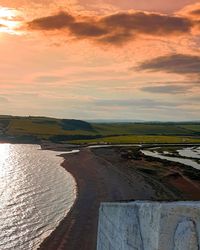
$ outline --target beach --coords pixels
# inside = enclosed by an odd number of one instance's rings
[[[135,160],[129,161],[121,160],[115,149],[94,149],[82,148],[79,153],[64,155],[65,159],[61,166],[70,172],[77,182],[77,198],[73,207],[66,217],[51,235],[40,246],[39,250],[79,250],[96,250],[99,204],[103,202],[109,201],[113,202],[125,200],[162,200],[195,199],[199,199],[199,186],[194,185],[179,176],[177,185],[172,185],[175,181],[174,176],[170,177],[166,176],[166,182],[160,182],[143,174],[132,166],[149,164],[150,165],[156,163]],[[195,197],[189,197],[189,195],[184,193],[190,185]],[[162,163],[157,162],[158,165]]]

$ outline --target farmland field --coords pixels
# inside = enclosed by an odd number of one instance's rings
[[[183,125],[179,127],[181,127],[190,131],[200,132],[200,125],[198,124],[192,124],[188,125]]]
[[[64,119],[60,119],[41,117],[22,117],[0,116],[0,136],[6,140],[8,138],[16,138],[20,140],[28,137],[30,141],[32,137],[36,141],[47,140],[58,142],[72,143],[76,144],[83,143],[161,143],[200,143],[200,123],[155,123],[151,122],[147,123],[90,123],[80,120]]]
[[[156,136],[142,135],[129,135],[127,136],[120,136],[106,137],[89,140],[75,140],[71,141],[71,143],[80,144],[88,143],[91,144],[98,143],[105,144],[103,143],[114,144],[123,144],[134,143],[143,144],[148,143],[146,144],[157,143],[167,143],[171,144],[172,143],[176,144],[181,143],[200,143],[200,138],[191,137],[175,136],[160,136],[154,135]]]
[[[110,135],[116,135],[121,134],[126,135],[130,134],[139,135],[143,134],[146,135],[192,135],[196,133],[196,132],[200,132],[200,124],[184,125],[177,124],[171,123],[172,124],[165,123],[161,124],[157,123],[152,124],[142,123],[123,123],[115,124],[109,123],[111,124],[93,124],[93,128],[99,133],[105,136]]]

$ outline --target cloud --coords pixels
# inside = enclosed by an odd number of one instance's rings
[[[180,85],[173,85],[165,84],[167,85],[153,86],[145,87],[141,88],[142,91],[151,93],[168,94],[181,94],[186,92],[186,91],[188,92],[191,88],[190,86]]]
[[[141,63],[137,69],[142,70],[146,70],[152,72],[160,71],[163,72],[179,74],[184,75],[193,75],[200,76],[200,56],[191,55],[187,54],[171,54],[164,56],[158,57],[154,59],[145,61],[146,62]]]
[[[191,18],[195,20],[199,18],[198,17],[200,18],[200,3],[194,3],[196,4],[191,4],[186,6],[178,12],[176,13],[179,15],[180,15]]]
[[[175,14],[177,14],[177,15],[185,17],[189,19],[193,22],[193,25],[192,34],[197,36],[198,35],[200,34],[200,2],[197,2],[197,3],[185,6],[185,7]]]
[[[105,17],[101,20],[105,25],[114,28],[119,28],[124,29],[128,31],[132,31],[145,34],[161,35],[165,35],[177,33],[182,33],[189,32],[192,25],[192,23],[186,18],[171,16],[166,15],[154,14],[142,12],[135,12],[133,13],[119,13]]]
[[[100,43],[107,44],[119,45],[122,45],[127,42],[134,39],[134,35],[131,32],[121,31],[120,32],[112,33],[102,37],[103,38],[98,39],[99,44]]]
[[[190,12],[191,14],[195,15],[200,16],[200,8],[195,10],[194,10]]]
[[[41,30],[57,30],[69,27],[70,24],[74,22],[74,17],[69,14],[66,12],[59,12],[58,14],[50,16],[39,18],[32,21],[28,23],[30,29]]]
[[[46,83],[52,83],[61,81],[65,79],[66,78],[58,76],[54,76],[48,75],[50,76],[46,75],[48,76],[40,76],[35,79],[35,82]]]
[[[193,96],[189,98],[189,101],[191,101],[195,102],[200,105],[200,96],[199,95],[197,96]]]
[[[107,27],[102,27],[96,23],[89,22],[85,21],[86,22],[76,22],[72,23],[69,27],[69,29],[73,35],[75,35],[80,38],[83,37],[97,37],[102,36],[108,33],[110,31],[105,28]]]
[[[28,23],[28,28],[32,30],[53,31],[60,31],[66,36],[70,34],[78,39],[84,39],[86,38],[95,41],[99,43],[107,44],[120,45],[129,41],[141,34],[155,36],[168,36],[188,34],[193,26],[192,21],[186,17],[182,17],[144,12],[133,11],[131,12],[121,12],[104,16],[90,16],[72,15],[63,11],[53,15],[39,18],[35,19]],[[63,33],[63,31],[68,31],[68,33],[66,32]]]
[[[2,96],[0,96],[0,103],[8,103],[9,102],[8,99]]]
[[[111,107],[130,107],[150,109],[155,108],[174,107],[176,107],[180,105],[177,103],[172,102],[155,100],[149,99],[141,99],[137,100],[129,99],[98,99],[100,100],[95,100],[94,103],[96,106]]]

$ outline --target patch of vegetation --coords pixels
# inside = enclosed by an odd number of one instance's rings
[[[107,124],[93,124],[93,128],[99,133],[105,136],[112,135],[120,135],[118,134],[125,135],[194,135],[196,131],[192,129],[190,129],[190,126],[194,126],[192,125],[181,125],[173,123],[111,123]],[[194,125],[195,126],[199,126],[200,129],[200,125]]]
[[[65,119],[59,119],[44,117],[26,117],[4,116],[0,116],[0,135],[8,138],[10,137],[31,136],[40,140],[42,139],[55,141],[66,141],[66,143],[82,144],[95,143],[111,143],[115,144],[134,143],[138,144],[147,143],[200,143],[200,138],[199,134],[200,128],[200,123],[100,123],[102,124],[94,123],[89,123],[81,120]]]
[[[64,130],[84,130],[89,131],[93,130],[92,125],[87,122],[79,120],[74,120],[64,119],[62,120],[61,121],[61,125]]]
[[[101,136],[97,135],[96,136],[88,135],[84,135],[78,134],[76,135],[56,135],[49,138],[52,142],[67,142],[79,139],[84,140],[98,139]]]
[[[75,120],[61,120],[52,118],[34,117],[13,117],[9,119],[9,123],[7,124],[6,135],[11,136],[15,136],[30,135],[35,136],[39,139],[50,139],[51,137],[58,136],[65,136],[66,134],[66,138],[74,139],[82,138],[87,139],[96,138],[91,136],[89,137],[82,137],[82,135],[88,135],[88,136],[93,134],[92,127],[89,123],[81,121]]]
[[[82,144],[87,143],[92,144],[96,143],[100,143],[105,144],[103,143],[114,144],[126,144],[130,143],[141,144],[152,144],[167,143],[171,144],[176,143],[200,143],[200,138],[191,137],[175,136],[158,136],[140,135],[128,135],[124,136],[117,136],[105,137],[97,139],[87,140],[77,140],[71,141],[71,143],[78,144]]]
[[[191,131],[198,132],[200,133],[200,124],[188,124],[186,125],[180,125],[180,127]]]

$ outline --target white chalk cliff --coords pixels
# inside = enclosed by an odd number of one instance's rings
[[[147,202],[135,201],[137,202],[123,203],[103,203],[100,208],[97,250],[200,250],[200,202]]]

